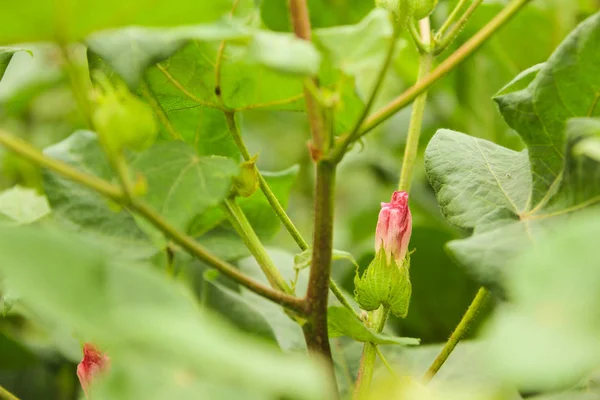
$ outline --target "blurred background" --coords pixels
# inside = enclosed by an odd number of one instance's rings
[[[520,138],[505,125],[491,97],[522,70],[544,61],[568,33],[580,22],[600,7],[599,0],[535,0],[521,12],[473,56],[433,87],[428,98],[421,140],[422,150],[437,129],[447,128],[490,140],[501,145],[518,150],[523,148]],[[410,199],[414,224],[410,248],[417,251],[410,257],[413,294],[409,316],[404,320],[393,320],[389,325],[395,334],[421,338],[424,345],[445,342],[473,298],[478,287],[447,255],[443,247],[447,241],[470,234],[451,227],[442,217],[419,159]],[[398,181],[410,111],[407,107],[368,136],[342,161],[337,180],[334,248],[351,253],[363,269],[372,260],[374,232],[381,201],[388,201]],[[57,142],[84,126],[60,63],[60,55],[54,46],[35,44],[32,54],[23,51],[14,56],[0,85],[0,126],[19,135],[40,149]],[[25,318],[11,315],[0,319],[0,384],[20,394],[23,399],[73,399],[78,397],[78,383],[74,374],[78,353],[67,357],[64,351],[57,351],[54,340],[28,324]],[[281,171],[298,164],[300,171],[289,200],[288,213],[306,239],[311,237],[313,180],[313,167],[307,151],[308,131],[305,115],[296,112],[246,111],[241,116],[243,134],[251,153],[259,153],[258,167],[265,171]],[[373,8],[372,0],[309,0],[311,18],[314,28],[357,23]],[[374,110],[414,83],[417,72],[417,51],[407,37],[390,70]],[[0,190],[19,184],[43,193],[40,171],[34,166],[0,149]],[[289,31],[286,2],[279,0],[262,0],[261,11],[264,24],[271,30]],[[480,6],[454,45],[458,46],[484,25],[503,7],[504,0],[489,0]],[[280,259],[289,260],[298,250],[285,230],[281,230],[266,243]],[[353,290],[354,266],[340,259],[334,266],[334,277],[350,294]],[[456,2],[441,0],[432,18],[432,27],[439,26]],[[366,68],[357,78],[358,88],[367,87],[377,71]],[[350,371],[355,369],[358,351],[343,355]],[[340,340],[340,346],[356,346]],[[439,59],[453,52],[449,48]]]

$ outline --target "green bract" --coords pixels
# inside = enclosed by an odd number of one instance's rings
[[[362,309],[369,311],[377,310],[381,306],[388,308],[395,315],[402,318],[407,315],[412,289],[409,274],[410,257],[408,255],[402,266],[398,266],[393,259],[388,260],[383,250],[378,252],[374,259],[367,268],[362,277],[357,273],[354,280],[356,300]]]

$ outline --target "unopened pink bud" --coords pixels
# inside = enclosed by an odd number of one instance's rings
[[[393,258],[400,267],[408,251],[408,246],[412,230],[412,220],[410,211],[408,205],[408,193],[401,191],[395,191],[392,196],[390,203],[381,203],[381,210],[379,214],[376,231],[375,248],[376,252],[383,248],[389,262]]]
[[[102,353],[93,345],[89,343],[85,343],[83,349],[83,359],[78,365],[77,370],[77,374],[83,389],[87,396],[89,387],[91,383],[98,374],[109,369],[110,359],[106,354]]]

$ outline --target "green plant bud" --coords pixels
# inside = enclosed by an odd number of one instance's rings
[[[403,266],[399,266],[394,259],[387,259],[385,251],[380,250],[361,277],[358,273],[355,277],[355,297],[357,302],[361,308],[367,311],[372,311],[376,310],[381,306],[387,307],[395,316],[403,318],[407,316],[412,289],[409,274],[409,268],[410,258],[408,255],[403,262]]]
[[[412,3],[410,8],[412,12],[410,13],[415,19],[419,20],[424,18],[431,14],[435,8],[437,4],[437,0],[408,0]]]
[[[258,172],[256,168],[257,155],[251,158],[251,159],[240,164],[240,173],[233,178],[232,194],[235,196],[249,197],[257,190],[259,185]]]
[[[123,86],[114,88],[107,81],[102,84],[102,88],[96,100],[95,109],[92,116],[92,121],[105,146],[111,151],[120,151],[125,148],[137,151],[145,150],[153,144],[156,138],[158,131],[151,107],[132,94]]]

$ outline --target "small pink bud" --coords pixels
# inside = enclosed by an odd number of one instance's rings
[[[89,387],[91,383],[97,375],[97,374],[107,370],[110,364],[110,359],[106,354],[102,353],[93,345],[89,343],[85,343],[83,349],[83,360],[78,365],[77,370],[77,374],[83,389],[87,396]]]
[[[376,231],[375,248],[377,253],[383,246],[388,262],[392,256],[398,265],[402,267],[402,262],[406,256],[409,242],[412,230],[412,220],[410,211],[408,205],[408,193],[401,191],[395,191],[392,196],[390,203],[381,203],[381,210],[379,214]]]

